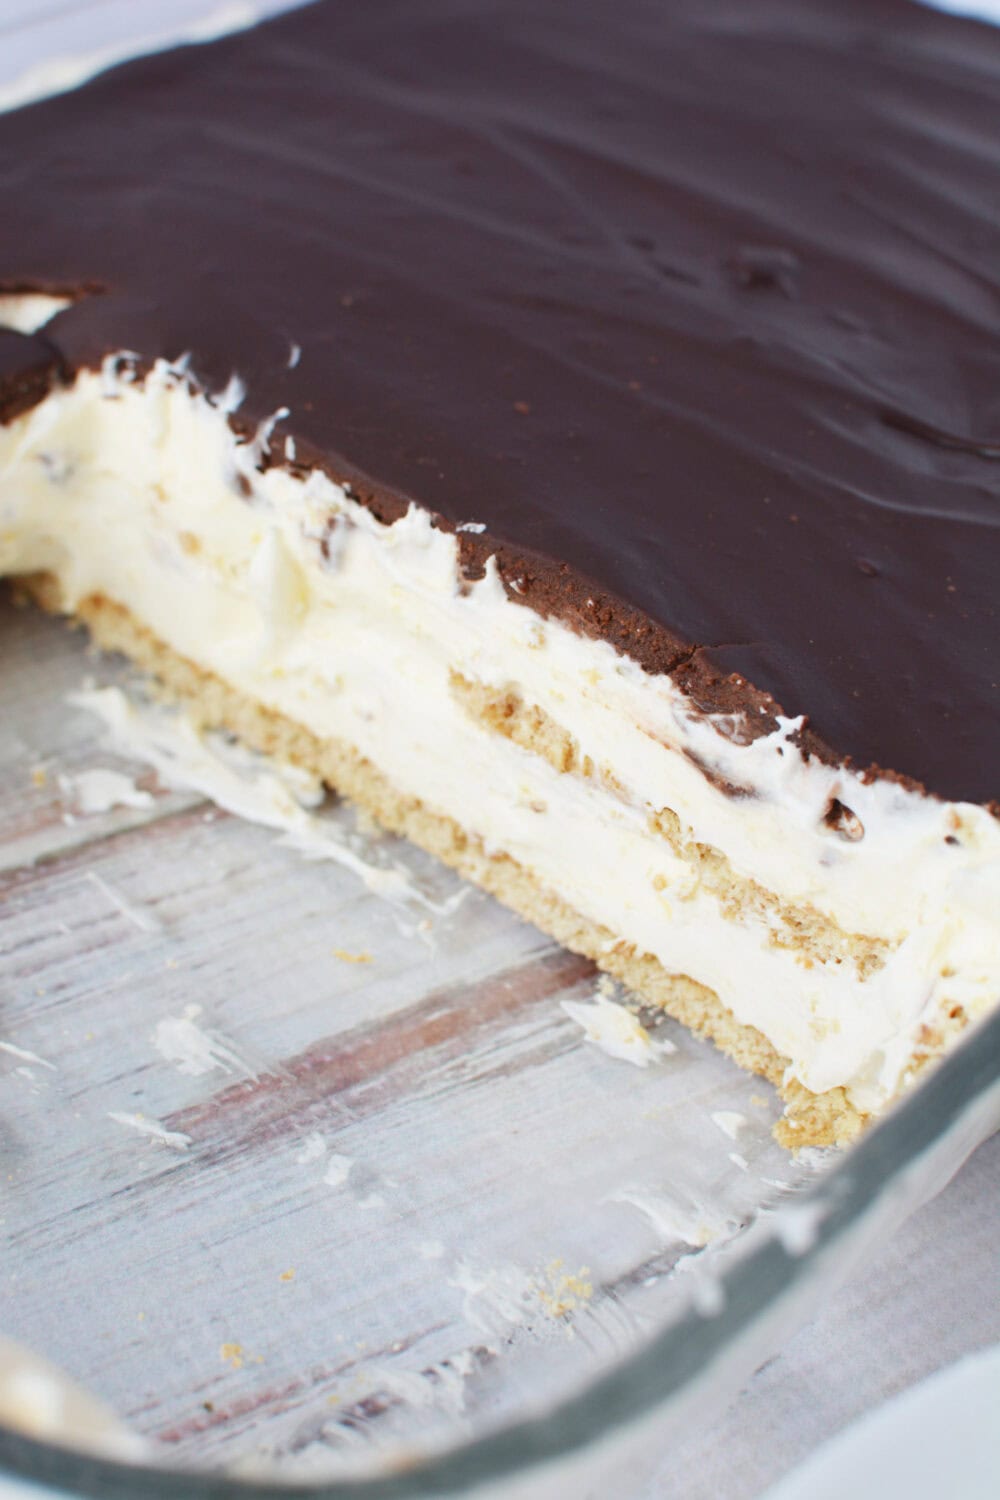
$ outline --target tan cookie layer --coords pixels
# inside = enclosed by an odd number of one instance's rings
[[[894,945],[886,940],[846,931],[812,905],[788,903],[753,879],[738,874],[722,851],[688,837],[676,812],[667,807],[650,813],[650,826],[692,870],[691,896],[701,887],[717,897],[723,917],[734,922],[758,924],[766,930],[768,944],[792,951],[803,965],[853,963],[861,982],[881,968]],[[574,738],[540,706],[525,702],[513,687],[496,688],[451,672],[452,693],[470,715],[486,727],[545,759],[557,772],[595,781],[623,799],[625,795],[609,767],[596,766],[590,757],[582,754]]]
[[[691,1030],[711,1040],[741,1066],[770,1080],[785,1100],[786,1112],[776,1128],[777,1138],[788,1147],[835,1145],[851,1140],[866,1123],[839,1087],[816,1096],[797,1082],[783,1083],[787,1063],[760,1032],[739,1022],[713,991],[684,975],[670,974],[652,955],[639,953],[615,933],[581,916],[506,854],[486,853],[480,840],[415,798],[399,793],[376,767],[346,743],[320,739],[300,725],[237,692],[224,681],[174,653],[121,606],[96,594],[78,603],[73,611],[103,648],[124,653],[154,677],[170,695],[184,702],[203,726],[226,728],[253,749],[301,765],[374,816],[384,828],[402,835],[438,857],[571,950],[587,956],[650,1005],[664,1010]],[[52,578],[38,577],[19,581],[39,603],[54,613],[63,608],[58,584]]]

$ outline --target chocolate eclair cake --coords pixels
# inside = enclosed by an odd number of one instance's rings
[[[777,1085],[788,1104],[782,1134],[792,1144],[850,1139],[1000,996],[1000,636],[996,611],[1000,553],[1000,32],[901,0],[576,0],[461,0],[453,5],[325,0],[238,35],[145,58],[0,119],[0,570],[141,663],[208,722],[300,763]]]

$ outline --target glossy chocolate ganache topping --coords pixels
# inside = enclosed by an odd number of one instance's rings
[[[238,371],[249,392],[239,420],[252,423],[286,405],[299,459],[321,462],[385,517],[415,498],[449,524],[485,522],[486,532],[460,534],[471,574],[495,551],[512,598],[607,637],[650,669],[673,669],[706,709],[747,707],[750,723],[766,727],[775,708],[808,715],[807,749],[895,770],[945,796],[991,801],[1000,787],[1000,30],[898,0],[636,0],[326,0],[238,36],[129,63],[78,90],[0,119],[0,287],[86,292],[35,340],[6,334],[0,354],[8,412],[38,398],[50,378],[121,348],[174,359],[183,353],[210,390]]]

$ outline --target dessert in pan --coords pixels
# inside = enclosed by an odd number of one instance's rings
[[[245,33],[137,61],[0,120],[0,315],[0,571],[143,665],[206,722],[301,764],[778,1086],[789,1145],[849,1140],[1000,996],[1000,824],[999,820],[1000,292],[1000,33],[899,0],[713,0],[696,7],[631,0],[471,0],[453,7],[324,0]]]

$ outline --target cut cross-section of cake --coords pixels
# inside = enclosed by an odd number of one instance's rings
[[[1000,555],[995,459],[1000,447],[1000,231],[990,205],[1000,164],[992,101],[1000,78],[1000,33],[899,0],[712,0],[698,7],[601,0],[357,6],[326,0],[243,34],[139,61],[0,119],[0,179],[10,211],[0,232],[0,571],[141,664],[203,720],[301,764],[774,1083],[787,1103],[781,1134],[792,1145],[849,1139],[1000,997],[1000,639],[994,605]]]

